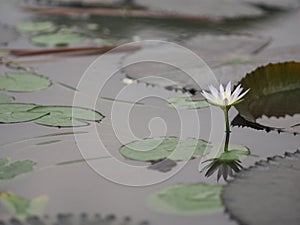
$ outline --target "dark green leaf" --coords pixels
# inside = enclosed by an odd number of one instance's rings
[[[244,101],[238,105],[236,107],[242,117],[251,123],[257,123],[263,127],[270,127],[270,129],[276,129],[294,132],[294,125],[298,124],[300,109],[300,75],[299,77],[300,69],[300,63],[294,62],[285,62],[287,63],[270,64],[264,67],[260,67],[243,78],[240,83],[244,89],[250,88],[250,92],[246,96]]]

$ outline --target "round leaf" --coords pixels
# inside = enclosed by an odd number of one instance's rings
[[[46,112],[30,112],[27,110],[29,110],[33,108],[37,106],[33,104],[32,104],[10,103],[12,104],[0,104],[0,123],[11,123],[26,122],[34,120],[46,115],[48,113]]]
[[[220,196],[222,188],[222,185],[213,185],[198,183],[200,184],[187,184],[174,186],[155,193],[149,197],[147,202],[149,206],[154,210],[161,213],[173,214],[184,215],[190,215],[209,214],[222,211],[223,207]]]
[[[50,86],[51,85],[51,81],[47,79],[48,78],[36,74],[24,73],[9,73],[4,77],[0,76],[0,90],[3,90],[15,92],[31,92],[41,90],[46,88]]]
[[[30,112],[37,113],[47,113],[47,115],[34,121],[35,122],[42,125],[60,127],[70,127],[85,126],[89,124],[87,121],[93,121],[97,122],[102,121],[103,117],[99,112],[89,109],[77,107],[67,106],[38,106],[30,110]]]
[[[206,153],[205,151],[211,148],[206,141],[201,140],[192,138],[180,139],[176,137],[166,137],[162,138],[151,138],[132,142],[120,148],[120,152],[124,157],[135,160],[140,161],[154,161],[161,160],[167,158],[173,160],[189,160],[193,158],[201,157]]]
[[[271,129],[275,129],[293,131],[293,127],[299,123],[297,116],[299,117],[300,109],[300,104],[299,100],[300,92],[300,63],[294,62],[285,62],[287,63],[270,64],[266,66],[257,68],[256,70],[250,73],[239,82],[245,90],[250,88],[250,92],[245,96],[245,100],[240,104],[236,106],[237,109],[242,117],[247,121],[251,123],[256,123],[264,127],[268,127]]]
[[[32,42],[37,45],[48,46],[65,46],[77,44],[81,43],[85,38],[81,35],[80,34],[66,31],[59,31],[61,32],[39,35],[35,36],[32,38]]]

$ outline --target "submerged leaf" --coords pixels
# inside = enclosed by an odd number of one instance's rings
[[[14,97],[6,95],[2,93],[0,93],[0,103],[9,103],[13,101],[14,99]]]
[[[47,114],[47,112],[29,112],[28,110],[32,109],[37,106],[36,105],[32,104],[10,103],[6,104],[0,104],[0,123],[12,123],[27,122],[35,120]]]
[[[221,195],[222,185],[213,185],[200,183],[198,184],[188,184],[178,185],[164,189],[164,190],[154,193],[149,197],[147,202],[149,206],[154,210],[161,213],[172,214],[185,215],[189,215],[210,214],[222,211],[223,207],[220,196]]]
[[[24,174],[30,172],[34,170],[34,162],[33,162],[29,160],[17,161],[13,163],[12,164],[9,158],[1,158],[0,161],[0,180],[4,180],[11,179],[19,175]]]
[[[35,120],[36,123],[47,126],[64,127],[68,127],[85,126],[89,124],[88,121],[93,121],[97,122],[102,121],[103,117],[99,112],[89,109],[79,107],[63,106],[38,106],[28,111],[30,112],[37,113],[47,113],[47,115]]]
[[[15,92],[31,92],[41,90],[46,88],[50,86],[51,85],[51,81],[45,77],[36,74],[26,73],[9,73],[4,77],[0,76],[0,90],[3,90]]]
[[[67,31],[59,31],[61,32],[45,34],[35,36],[32,38],[32,42],[37,45],[48,46],[66,46],[71,45],[78,44],[85,40],[85,39],[86,38],[81,35],[80,34]]]
[[[38,216],[42,214],[46,205],[48,201],[48,197],[46,196],[40,196],[32,200],[29,200],[22,197],[9,192],[2,192],[0,195],[0,199],[3,204],[8,210],[8,211],[19,219],[24,220],[29,217],[35,215],[33,216]]]
[[[250,73],[240,81],[240,83],[244,89],[250,88],[251,91],[247,94],[244,101],[236,107],[242,117],[251,123],[257,123],[263,127],[268,127],[271,129],[276,129],[294,132],[293,131],[293,125],[298,124],[297,115],[299,118],[300,108],[300,78],[299,74],[300,70],[300,63],[294,62],[287,62],[285,63],[271,64],[261,67]]]
[[[166,158],[177,161],[185,160],[189,160],[193,158],[197,158],[202,156],[207,153],[206,151],[210,150],[211,146],[205,141],[197,139],[192,138],[180,139],[176,137],[166,137],[162,138],[152,138],[146,139],[139,141],[135,141],[121,147],[120,152],[123,156],[129,159],[140,161],[158,161],[162,160]]]
[[[43,32],[50,31],[54,29],[54,24],[51,22],[23,22],[18,24],[17,27],[18,30],[24,32]]]

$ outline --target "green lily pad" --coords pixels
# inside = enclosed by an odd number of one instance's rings
[[[93,121],[98,122],[102,120],[103,119],[103,115],[96,111],[89,109],[77,107],[67,106],[38,106],[28,111],[34,113],[46,113],[48,114],[36,120],[35,119],[35,123],[47,126],[62,127],[73,127],[84,126],[89,125],[88,121]]]
[[[33,104],[9,103],[6,103],[8,104],[0,104],[0,123],[12,123],[27,122],[32,121],[46,115],[48,113],[46,112],[29,112],[28,110],[32,109],[37,106]]]
[[[0,103],[9,103],[13,101],[14,99],[14,97],[6,95],[2,93],[0,93]]]
[[[78,44],[85,40],[85,37],[84,37],[80,34],[67,31],[59,31],[61,32],[45,34],[35,36],[31,39],[34,44],[44,46],[66,46],[71,45]]]
[[[155,193],[150,196],[147,201],[148,206],[154,210],[161,213],[171,214],[186,215],[186,216],[191,215],[210,214],[223,211],[223,206],[220,198],[222,187],[221,185],[213,185],[200,183],[198,184],[188,184],[178,185],[171,187],[165,189],[161,191]]]
[[[168,100],[170,108],[171,107],[173,107],[181,109],[197,109],[209,107],[209,103],[206,100],[194,101],[191,100],[191,96],[187,95],[184,95],[182,96],[170,98]]]
[[[17,161],[13,163],[10,162],[12,161],[8,158],[1,158],[0,161],[0,180],[4,180],[11,179],[19,175],[24,174],[30,172],[34,170],[34,162],[33,162],[29,160]]]
[[[269,65],[257,68],[256,70],[246,75],[246,77],[241,80],[240,83],[244,89],[250,88],[251,90],[246,96],[244,101],[238,105],[236,107],[239,112],[240,116],[250,123],[252,123],[252,128],[256,124],[266,128],[269,127],[270,130],[275,129],[294,132],[295,125],[299,124],[300,104],[300,78],[299,74],[300,70],[300,63],[296,62],[287,62],[285,63],[269,64]]]
[[[10,192],[2,192],[0,195],[0,199],[2,203],[7,209],[10,213],[17,217],[18,219],[23,220],[31,216],[40,216],[43,212],[46,205],[48,201],[48,197],[46,196],[41,196],[37,197],[32,200],[29,200],[17,195]]]
[[[45,32],[53,30],[55,26],[54,25],[52,22],[24,22],[17,25],[17,29],[22,32]]]
[[[50,86],[51,85],[51,81],[47,78],[36,74],[26,73],[9,73],[4,77],[0,76],[0,90],[3,90],[15,92],[31,92],[41,90],[46,88]]]
[[[161,138],[151,138],[138,141],[135,141],[121,147],[120,152],[123,156],[129,159],[140,161],[157,161],[162,160],[166,158],[177,161],[185,160],[189,160],[193,158],[197,158],[203,156],[206,152],[206,151],[212,147],[205,141],[193,138],[180,139],[176,137],[165,137]]]

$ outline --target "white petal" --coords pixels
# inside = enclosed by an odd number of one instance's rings
[[[238,96],[236,100],[234,101],[238,101],[239,100],[247,94],[250,90],[250,89],[246,90],[245,92]]]
[[[231,81],[229,81],[226,87],[226,96],[230,96],[231,94]]]
[[[223,97],[225,93],[224,91],[224,88],[222,84],[220,84],[220,89],[219,87],[220,91],[220,93],[221,93]]]
[[[210,85],[209,88],[213,96],[218,97],[218,91],[214,86]]]

